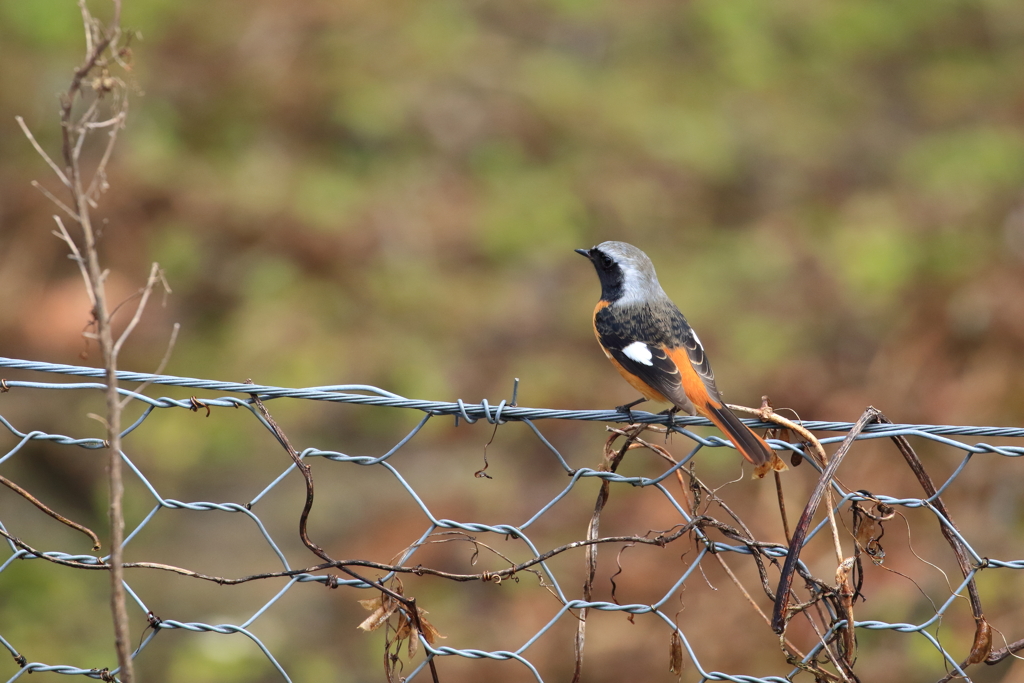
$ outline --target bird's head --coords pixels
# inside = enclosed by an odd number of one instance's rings
[[[627,243],[615,241],[607,241],[588,249],[577,249],[576,252],[587,257],[594,266],[602,286],[602,299],[612,304],[624,304],[647,303],[666,296],[659,283],[652,262],[643,251]]]

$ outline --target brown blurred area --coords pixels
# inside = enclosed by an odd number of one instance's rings
[[[853,421],[871,404],[895,422],[1019,426],[1024,415],[1024,7],[1010,0],[922,2],[899,0],[629,2],[268,0],[125,0],[123,25],[132,31],[131,108],[98,212],[113,301],[142,286],[151,261],[159,261],[174,293],[154,300],[121,357],[124,370],[153,371],[176,321],[183,326],[167,374],[290,386],[366,383],[414,398],[500,402],[520,377],[520,405],[605,409],[635,398],[600,353],[589,324],[599,288],[590,266],[571,251],[613,238],[633,243],[651,255],[663,285],[702,336],[727,400],[755,407],[763,394],[807,420]],[[58,187],[13,120],[20,114],[51,154],[59,149],[57,101],[82,53],[80,18],[71,0],[0,0],[0,356],[97,366],[100,353],[80,336],[90,317],[77,270],[51,232],[53,207],[29,182]],[[437,517],[494,524],[524,522],[569,482],[553,457],[522,424],[502,427],[487,454],[493,480],[473,478],[492,428],[437,419],[392,460]],[[210,416],[161,411],[126,439],[126,450],[165,498],[245,503],[287,467],[286,456],[249,416],[222,409]],[[103,577],[81,577],[33,562],[0,573],[0,634],[38,661],[110,666],[106,624]],[[361,592],[299,585],[252,626],[296,681],[358,681],[380,678],[380,636],[358,633]],[[317,461],[313,535],[335,556],[388,560],[423,534],[428,521],[409,495],[381,470]],[[453,647],[516,650],[558,611],[558,602],[526,575],[518,583],[461,585],[414,577],[405,583]],[[680,592],[678,620],[706,669],[759,676],[789,672],[774,637],[713,561]],[[915,554],[960,579],[932,516],[916,509],[887,531],[886,566],[914,579],[870,567],[858,618],[922,622],[950,595],[945,578]],[[273,554],[240,514],[162,510],[133,545],[128,559],[162,561],[231,576],[275,568]],[[1021,465],[1009,458],[978,455],[947,493],[951,513],[981,555],[1016,560],[1022,549]],[[137,660],[146,681],[279,680],[263,655],[240,637],[164,632]],[[270,406],[296,445],[360,454],[383,454],[419,417],[392,410],[278,402]],[[99,454],[33,443],[5,464],[3,473],[103,530],[106,494]],[[595,613],[588,628],[586,681],[675,680],[667,671],[668,628],[654,618]],[[218,587],[142,573],[128,577],[161,618],[210,622],[247,618],[281,586]],[[25,390],[0,396],[0,413],[19,429],[97,437],[100,395]],[[861,631],[861,680],[931,681],[945,671],[935,650],[919,635]],[[616,596],[622,602],[655,602],[672,586],[697,548],[626,550]],[[917,497],[916,483],[891,444],[864,442],[839,473],[847,487]],[[679,517],[656,490],[614,490],[601,532],[631,534],[672,527]],[[533,539],[543,548],[583,538],[598,486],[590,479],[538,521]],[[979,578],[992,622],[1012,640],[1023,637],[1024,577],[994,569]],[[764,539],[783,540],[773,485],[743,478],[719,492]],[[303,490],[292,476],[255,509],[298,567],[313,560],[293,536]],[[605,431],[597,423],[538,424],[573,467],[598,467]],[[0,515],[13,534],[68,553],[79,541],[0,492]],[[549,681],[570,678],[575,621],[566,617],[525,654]],[[440,659],[444,681],[528,680],[522,664]],[[960,600],[938,632],[948,650],[966,655],[974,625]],[[709,449],[698,457],[698,473],[714,486],[739,477],[735,453]],[[471,548],[445,544],[424,549],[418,561],[470,572]],[[935,480],[946,481],[963,452],[915,440]],[[803,466],[784,476],[792,519],[813,486],[814,472]],[[578,596],[584,556],[570,553],[552,563],[568,594]],[[130,530],[155,502],[134,480],[128,490]],[[602,549],[597,599],[609,599],[616,549]],[[977,672],[977,681],[1024,680],[1022,667],[1007,664]],[[812,570],[832,576],[824,536],[807,548]],[[623,470],[652,477],[662,464],[639,453]],[[759,593],[752,563],[729,558],[752,592]],[[522,545],[488,537],[502,551],[524,559]],[[51,376],[3,371],[6,378],[59,382]],[[815,637],[794,623],[794,638],[809,648]],[[147,393],[188,398],[188,391],[162,388]],[[690,442],[676,438],[669,448],[681,458]],[[0,453],[17,442],[3,432]]]

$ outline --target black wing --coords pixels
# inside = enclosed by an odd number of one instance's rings
[[[683,387],[679,369],[662,344],[655,340],[638,338],[644,336],[641,331],[635,329],[635,325],[629,325],[618,322],[615,315],[606,309],[598,312],[595,318],[595,330],[602,346],[620,366],[657,391],[681,410],[690,415],[695,415],[696,411],[692,403],[688,398]],[[649,336],[657,337],[661,335],[653,334]]]
[[[682,329],[679,335],[682,346],[686,351],[691,364],[694,370],[700,378],[711,399],[721,404],[723,402],[717,389],[713,371],[703,347],[696,334],[680,314]]]

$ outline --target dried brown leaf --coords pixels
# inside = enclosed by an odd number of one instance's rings
[[[849,581],[851,571],[856,561],[856,557],[850,557],[843,560],[843,562],[837,567],[836,574],[836,582],[838,586],[846,586]]]
[[[397,640],[403,640],[410,637],[413,631],[413,629],[405,613],[406,612],[400,612],[398,616],[398,623],[395,630]]]
[[[419,638],[413,637],[409,639],[407,648],[408,656],[410,660],[415,657],[416,653],[418,652],[419,642]]]
[[[437,639],[444,639],[446,636],[441,635],[435,627],[427,620],[422,615],[427,612],[421,610],[420,623],[423,630],[422,631],[424,638],[429,644],[433,645]]]
[[[361,600],[358,601],[364,608],[373,612],[372,614],[359,624],[358,628],[368,632],[375,631],[385,624],[398,607],[398,602],[388,597],[382,595],[376,598]]]
[[[682,640],[678,630],[672,632],[670,640],[670,664],[669,668],[670,672],[681,676],[683,668],[683,649]]]
[[[408,620],[405,614],[401,613],[399,622],[398,635],[398,639],[409,638],[408,653],[410,659],[415,656],[419,645],[419,638],[415,637],[413,626]],[[427,620],[425,616],[428,612],[420,608],[417,608],[419,623],[422,630],[420,632],[429,645],[434,645],[437,639],[444,639],[446,636],[441,635],[433,625]]]
[[[409,619],[405,612],[399,610],[400,603],[389,596],[381,595],[377,597],[358,601],[363,608],[373,613],[357,627],[370,633],[385,625],[390,618],[397,612],[398,620],[394,628],[396,641],[408,640],[408,652],[411,659],[418,651],[418,640],[414,624]],[[432,645],[439,639],[446,639],[426,618],[427,611],[417,607],[418,617],[422,635],[427,642]]]
[[[865,516],[857,531],[857,541],[863,548],[868,549],[872,547],[873,543],[881,534],[881,525],[879,521]]]
[[[360,600],[356,601],[365,609],[369,611],[374,611],[381,605],[383,596],[379,596],[374,598]]]
[[[967,660],[967,664],[975,664],[983,661],[990,655],[992,648],[992,636],[991,627],[985,618],[981,617],[977,622],[976,633],[970,654]]]

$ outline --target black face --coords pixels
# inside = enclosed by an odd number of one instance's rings
[[[624,284],[624,275],[620,266],[612,258],[597,247],[593,247],[589,250],[577,249],[577,252],[589,258],[596,269],[602,288],[602,301],[614,302],[622,296]]]

